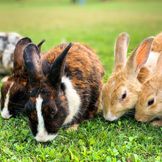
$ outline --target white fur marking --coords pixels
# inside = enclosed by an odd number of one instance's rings
[[[10,86],[6,95],[5,102],[4,103],[4,107],[1,112],[1,116],[5,119],[9,119],[12,115],[10,115],[8,108],[9,101],[10,95],[10,90],[14,83],[13,81]]]
[[[48,134],[48,133],[45,128],[44,121],[42,114],[42,109],[41,111],[42,107],[42,104],[43,100],[41,96],[39,95],[37,99],[36,97],[36,107],[38,122],[37,133],[35,139],[40,142],[45,142],[53,140],[57,135],[58,134]]]
[[[3,83],[5,83],[9,78],[9,76],[6,76],[2,78],[1,81]]]
[[[118,119],[118,117],[114,115],[109,111],[107,114],[104,114],[104,118],[109,121],[113,121]]]
[[[2,65],[3,65],[5,69],[12,69],[13,65],[12,56],[14,52],[15,48],[15,45],[11,44],[7,44],[6,48],[3,53],[2,60]]]
[[[159,55],[160,55],[160,53],[152,51],[151,51],[149,55],[149,57],[145,65],[145,67],[148,67],[151,72],[154,72],[156,68],[157,63],[156,65]]]
[[[69,113],[64,122],[64,124],[67,124],[71,122],[75,116],[79,113],[81,102],[80,96],[79,96],[77,92],[74,88],[71,81],[70,80],[70,79],[64,76],[63,78],[62,76],[62,81],[65,85],[66,89],[65,87],[65,92],[68,102]]]

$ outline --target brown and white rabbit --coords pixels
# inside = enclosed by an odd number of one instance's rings
[[[160,35],[155,39],[154,44],[154,50],[160,53],[156,66],[156,69],[154,75],[150,76],[144,83],[142,87],[142,89],[139,95],[138,101],[135,110],[135,117],[137,121],[145,122],[149,122],[157,118],[160,118],[161,120],[156,120],[152,122],[152,124],[158,126],[162,126],[162,35],[162,33],[160,38]]]
[[[42,60],[41,62],[39,51],[36,45],[30,44],[25,48],[24,53],[24,59],[30,80],[30,98],[25,107],[26,107],[27,117],[28,115],[31,130],[34,136],[37,141],[44,142],[53,140],[56,136],[59,129],[64,125],[71,124],[76,124],[86,119],[92,118],[97,112],[102,83],[102,77],[104,73],[103,68],[96,54],[92,50],[81,44],[77,43],[66,45],[68,44],[62,44],[51,50],[43,56],[46,61],[46,65],[50,67],[46,75],[43,74]]]
[[[28,76],[26,71],[24,67],[23,52],[24,49],[28,44],[32,42],[31,39],[26,37],[27,38],[24,38],[20,39],[16,45],[14,53],[14,66],[12,75],[11,75],[5,79],[3,79],[3,82],[1,90],[1,116],[6,119],[8,119],[12,116],[15,116],[20,113],[23,112],[25,104],[27,101],[29,97],[28,89]],[[38,44],[39,48],[40,48],[42,44],[45,41],[43,41]]]
[[[153,39],[151,37],[144,40],[138,47],[135,51],[134,50],[128,59],[127,61],[126,57],[129,40],[129,37],[127,33],[121,33],[118,37],[116,41],[115,50],[115,57],[114,70],[112,74],[105,85],[103,86],[102,95],[102,99],[103,115],[106,120],[112,121],[116,120],[126,113],[130,110],[134,108],[136,103],[138,99],[138,95],[141,89],[141,85],[147,76],[148,77],[151,72],[155,67],[151,66],[153,61],[154,62],[156,63],[158,55],[153,52],[150,55],[151,62],[148,58],[148,62],[146,64],[146,61],[150,52],[151,47]],[[143,67],[144,65],[145,63],[145,67]],[[152,56],[153,54],[154,58]]]

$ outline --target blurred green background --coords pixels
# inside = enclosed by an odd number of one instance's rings
[[[71,0],[0,0],[0,31],[15,31],[25,36],[30,36],[35,42],[39,42],[42,39],[46,39],[46,43],[44,46],[44,50],[47,50],[57,44],[65,40],[75,42],[73,41],[77,41],[86,43],[96,50],[102,61],[105,66],[107,74],[110,74],[111,72],[113,61],[113,48],[115,39],[117,35],[121,32],[125,31],[129,33],[131,37],[131,41],[130,45],[129,50],[130,51],[147,36],[154,35],[161,31],[162,27],[162,10],[161,12],[162,5],[161,0],[157,1],[145,0],[137,0],[139,1],[131,0],[117,0],[85,0],[85,5],[73,4]]]
[[[97,0],[88,0],[83,4],[74,4],[69,0],[0,0],[0,31],[14,31],[31,38],[37,43],[43,39],[47,39],[43,47],[44,52],[63,41],[74,42],[82,42],[87,44],[97,52],[106,70],[105,81],[111,73],[113,66],[113,51],[115,39],[120,32],[129,32],[131,40],[129,47],[129,53],[145,38],[156,34],[162,31],[162,0],[109,0],[105,1]],[[26,119],[21,117],[17,119],[13,119],[6,121],[0,118],[0,161],[106,161],[110,162],[123,161],[147,161],[158,162],[162,161],[162,129],[158,128],[154,128],[148,125],[135,122],[133,118],[123,118],[116,122],[107,122],[100,116],[91,121],[82,124],[77,132],[70,132],[63,130],[60,131],[60,135],[52,143],[45,145],[37,144],[30,133]]]

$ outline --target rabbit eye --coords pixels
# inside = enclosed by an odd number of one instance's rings
[[[122,98],[122,100],[126,98],[127,94],[125,91],[122,95],[121,100]]]
[[[52,119],[55,117],[56,113],[55,111],[51,111],[50,116]]]
[[[27,112],[33,112],[31,111],[35,110],[35,106],[31,100],[30,100],[26,103],[25,108]]]
[[[150,106],[154,104],[154,99],[150,99],[148,102],[148,106]]]
[[[35,97],[37,93],[37,90],[35,89],[31,91],[30,90],[30,95],[31,97]]]

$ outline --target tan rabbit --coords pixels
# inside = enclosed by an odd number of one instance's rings
[[[153,125],[158,126],[162,126],[162,34],[161,35],[161,40],[160,38],[156,39],[155,44],[155,50],[161,53],[161,54],[158,59],[156,66],[156,69],[154,75],[153,75],[148,79],[145,81],[142,87],[142,89],[139,95],[139,98],[136,107],[135,117],[137,121],[145,122],[149,122],[157,118],[160,118],[161,120],[156,120],[152,122]]]
[[[103,87],[102,94],[102,98],[103,114],[105,119],[111,121],[116,120],[129,111],[129,110],[134,108],[136,103],[138,99],[138,95],[141,90],[141,86],[143,81],[149,76],[149,73],[151,73],[155,67],[156,66],[154,66],[157,60],[158,54],[157,54],[153,52],[149,55],[151,48],[153,37],[150,37],[144,40],[138,47],[135,51],[134,50],[128,59],[126,61],[126,57],[129,40],[129,37],[127,33],[121,33],[118,37],[116,41],[115,50],[115,57],[114,70],[112,74],[105,85]],[[155,62],[154,64],[152,63]],[[145,68],[144,66],[145,63]]]

